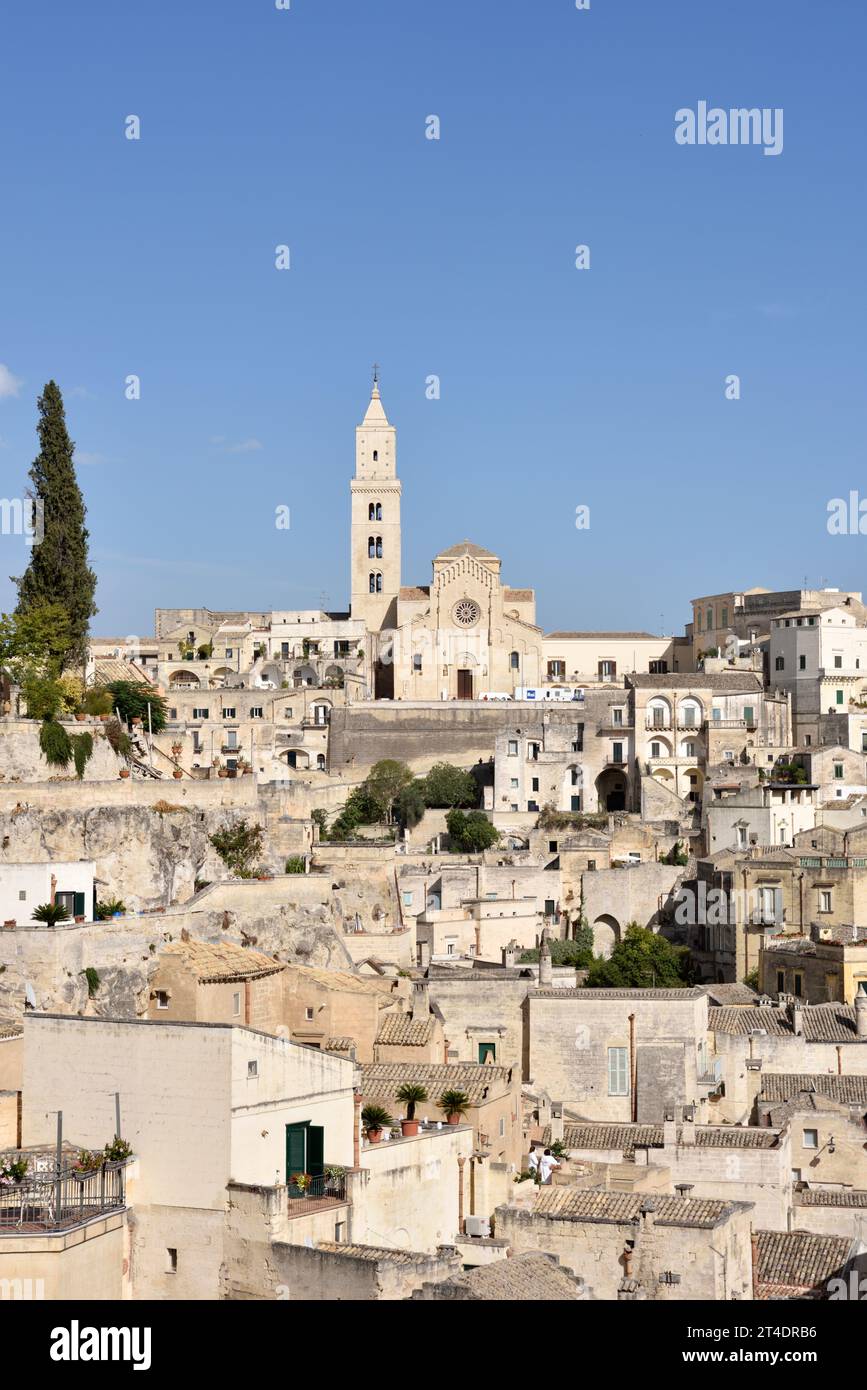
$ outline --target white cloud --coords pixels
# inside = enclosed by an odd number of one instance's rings
[[[0,362],[0,398],[13,397],[17,396],[21,387],[22,381],[14,376],[8,367]]]
[[[75,454],[75,462],[86,466],[99,465],[107,462],[106,456],[98,452],[94,452],[76,449]]]

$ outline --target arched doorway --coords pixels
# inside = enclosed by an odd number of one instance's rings
[[[594,922],[593,926],[594,946],[594,955],[600,955],[607,960],[610,956],[614,947],[620,940],[620,926],[615,918],[607,914],[602,914]]]
[[[607,768],[596,778],[596,788],[599,808],[610,812],[626,810],[627,784],[627,776],[625,770],[620,768]]]

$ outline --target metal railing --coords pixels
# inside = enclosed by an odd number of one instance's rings
[[[61,1230],[81,1224],[96,1216],[125,1207],[125,1162],[105,1164],[87,1173],[79,1173],[70,1167],[58,1171],[28,1172],[21,1181],[0,1185],[0,1234],[7,1234],[22,1230]]]
[[[306,1184],[302,1187],[291,1178],[287,1186],[289,1215],[300,1215],[310,1210],[312,1206],[317,1207],[335,1203],[345,1203],[347,1199],[347,1178],[345,1170],[329,1175],[325,1173],[315,1176],[306,1175]]]

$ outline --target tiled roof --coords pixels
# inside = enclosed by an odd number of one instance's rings
[[[544,1216],[554,1220],[578,1220],[621,1224],[638,1223],[643,1206],[652,1209],[656,1225],[697,1227],[711,1229],[719,1224],[742,1205],[718,1200],[612,1192],[601,1192],[564,1186],[541,1188],[532,1210],[533,1216]]]
[[[21,1025],[12,1023],[6,1024],[0,1022],[0,1039],[4,1040],[20,1036],[24,1033]]]
[[[661,640],[653,634],[643,631],[560,631],[551,632],[546,634],[546,639],[557,640]]]
[[[461,1298],[471,1301],[575,1301],[585,1297],[583,1282],[568,1270],[560,1266],[555,1257],[544,1253],[524,1252],[509,1258],[499,1259],[454,1276],[429,1289],[429,1297],[433,1300]]]
[[[316,1249],[354,1259],[377,1263],[388,1263],[404,1265],[432,1258],[420,1252],[330,1241],[320,1241],[315,1245]]]
[[[708,1026],[711,1031],[735,1035],[747,1035],[751,1032],[763,1030],[772,1036],[794,1036],[794,1028],[789,1012],[782,1007],[760,1006],[755,1008],[733,1007],[710,1008]],[[859,1039],[856,1030],[854,1006],[834,1002],[814,1005],[805,1005],[800,1009],[803,1025],[803,1036],[807,1041],[826,1042],[867,1042],[867,1039]]]
[[[163,956],[179,956],[194,970],[198,983],[260,978],[283,970],[285,966],[265,954],[227,942],[212,944],[199,941],[180,941],[171,943],[163,948]]]
[[[627,674],[626,679],[631,686],[638,688],[646,688],[712,690],[753,693],[762,689],[760,677],[752,671],[727,671],[717,673],[693,672],[658,674]]]
[[[564,1125],[564,1142],[569,1150],[622,1150],[626,1155],[633,1154],[636,1148],[662,1147],[664,1142],[663,1125],[644,1125],[595,1123],[573,1124]],[[774,1148],[778,1142],[778,1132],[768,1128],[731,1126],[696,1126],[693,1132],[696,1147],[722,1148]],[[544,1143],[550,1143],[550,1126],[544,1132]],[[677,1126],[677,1141],[682,1143],[682,1126]]]
[[[354,1038],[342,1036],[344,1037],[333,1037],[327,1038],[324,1047],[324,1051],[335,1052],[348,1052],[357,1045]]]
[[[802,1092],[814,1092],[844,1104],[867,1104],[867,1076],[855,1075],[841,1075],[830,1073],[785,1074],[763,1073],[760,1099],[768,1101],[787,1101]]]
[[[577,987],[575,988],[541,988],[530,991],[532,997],[552,997],[572,999],[578,998],[587,1002],[603,1002],[614,999],[636,1000],[647,999],[658,1001],[673,1001],[693,1000],[703,995],[703,991],[696,987],[672,988],[633,988],[613,989]]]
[[[479,558],[498,558],[490,551],[468,540],[464,540],[438,554],[437,559],[457,557],[466,554]]]
[[[346,971],[330,970],[298,965],[293,962],[289,967],[290,971],[296,971],[305,979],[327,989],[339,992],[349,992],[375,996],[381,1001],[384,1008],[389,1003],[382,991],[373,980],[363,978]]]
[[[840,1273],[845,1266],[852,1244],[851,1238],[800,1232],[756,1231],[757,1263],[756,1275],[760,1296],[769,1296],[770,1289],[808,1291],[821,1297],[828,1279]]]
[[[504,602],[525,602],[532,601],[534,597],[534,590],[531,588],[515,588],[505,587],[503,595]]]
[[[410,601],[428,599],[430,595],[430,591],[429,586],[405,586],[400,588],[399,593],[399,599],[403,601]]]
[[[383,1018],[375,1041],[379,1044],[397,1046],[424,1046],[430,1042],[433,1031],[434,1021],[432,1017],[424,1019],[414,1019],[408,1014],[392,1014]]]
[[[498,1094],[509,1084],[513,1069],[492,1064],[475,1064],[465,1063],[443,1064],[416,1062],[366,1064],[362,1069],[361,1091],[365,1101],[394,1102],[397,1089],[405,1082],[417,1082],[424,1085],[433,1103],[445,1089],[463,1090],[468,1096],[471,1105],[478,1105],[488,1098],[488,1093]]]
[[[709,984],[701,986],[702,991],[708,995],[709,1003],[720,1006],[727,1005],[738,1006],[755,1004],[758,996],[752,988],[745,984],[736,982],[719,984]]]
[[[150,677],[135,663],[118,659],[110,659],[97,657],[94,662],[94,675],[92,684],[97,686],[111,683],[117,681],[126,681],[134,683],[153,684]]]
[[[867,1208],[867,1191],[854,1189],[835,1191],[819,1189],[807,1189],[798,1195],[797,1204],[806,1206],[823,1207]]]

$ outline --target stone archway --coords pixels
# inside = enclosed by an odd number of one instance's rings
[[[594,955],[601,955],[605,960],[609,958],[614,947],[621,939],[621,930],[618,921],[612,916],[608,914],[602,914],[593,922]]]
[[[603,770],[596,779],[596,787],[599,809],[610,811],[625,811],[628,787],[628,778],[625,768],[611,767]]]

